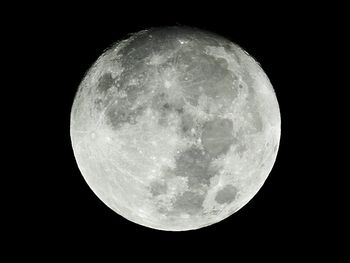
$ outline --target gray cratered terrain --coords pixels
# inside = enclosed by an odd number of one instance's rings
[[[71,136],[74,152],[80,171],[95,194],[108,206],[120,215],[136,223],[156,229],[176,231],[196,229],[218,222],[234,213],[248,202],[262,186],[273,166],[279,145],[280,131],[280,113],[275,94],[267,77],[257,62],[237,45],[224,38],[209,32],[183,27],[168,27],[142,31],[114,45],[101,55],[85,76],[76,95],[71,114]]]

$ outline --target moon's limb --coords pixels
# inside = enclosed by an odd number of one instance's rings
[[[195,229],[218,222],[244,206],[261,187],[271,170],[277,154],[280,135],[280,115],[277,100],[270,82],[258,63],[238,46],[223,38],[207,32],[186,28],[173,27],[140,32],[114,46],[105,52],[89,70],[80,86],[73,105],[71,116],[71,136],[74,152],[79,168],[90,187],[102,201],[119,214],[136,223],[157,229],[177,231]]]

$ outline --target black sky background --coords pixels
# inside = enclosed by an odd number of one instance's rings
[[[24,63],[28,70],[36,72],[25,78],[30,84],[23,94],[35,100],[28,109],[36,114],[35,120],[25,117],[21,125],[28,127],[29,146],[24,150],[30,157],[25,169],[32,171],[30,183],[35,185],[28,198],[30,205],[23,204],[15,211],[20,214],[16,225],[21,229],[13,238],[13,244],[22,243],[30,244],[38,250],[44,250],[53,255],[61,255],[68,251],[77,251],[89,248],[88,253],[104,247],[103,254],[124,253],[128,250],[129,255],[149,258],[167,255],[164,259],[184,255],[227,258],[234,258],[230,254],[249,259],[258,255],[279,258],[279,254],[291,259],[299,259],[301,255],[316,256],[326,253],[329,242],[328,237],[338,231],[327,226],[329,215],[325,212],[329,202],[325,193],[318,185],[327,169],[316,156],[320,153],[319,141],[321,136],[314,132],[314,127],[319,126],[325,116],[329,115],[317,102],[324,93],[323,87],[315,81],[326,73],[316,66],[321,63],[319,55],[332,37],[327,32],[334,31],[323,11],[328,7],[284,5],[238,7],[235,3],[214,8],[208,4],[168,3],[140,6],[136,3],[114,6],[95,2],[86,9],[81,6],[64,6],[46,5],[31,6],[28,12],[23,8],[23,15],[13,34],[21,39],[16,43],[31,50],[29,63]],[[281,109],[282,129],[280,147],[275,165],[264,185],[255,197],[246,205],[233,215],[219,223],[195,231],[171,232],[155,230],[132,223],[118,215],[102,203],[89,188],[81,175],[74,158],[69,135],[70,113],[75,93],[85,73],[106,48],[131,33],[151,27],[173,25],[191,26],[211,31],[224,36],[241,46],[259,62],[273,85]],[[323,46],[316,45],[321,38]]]

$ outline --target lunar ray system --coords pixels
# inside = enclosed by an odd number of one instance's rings
[[[88,71],[80,85],[73,103],[71,114],[70,134],[75,157],[80,171],[93,192],[109,207],[124,218],[141,225],[156,229],[172,231],[182,231],[196,229],[216,223],[228,217],[248,203],[263,185],[274,164],[279,146],[281,121],[278,103],[270,81],[258,63],[244,50],[227,39],[213,33],[186,27],[164,27],[141,31],[117,43],[103,53]]]

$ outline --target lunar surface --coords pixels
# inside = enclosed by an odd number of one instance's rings
[[[76,94],[71,113],[71,139],[75,157],[81,173],[92,190],[107,206],[128,220],[154,229],[177,231],[196,229],[216,223],[230,216],[246,204],[262,186],[274,164],[279,146],[281,120],[278,103],[270,81],[258,63],[244,50],[230,41],[213,33],[186,27],[152,28],[136,33],[107,49],[87,72]]]

